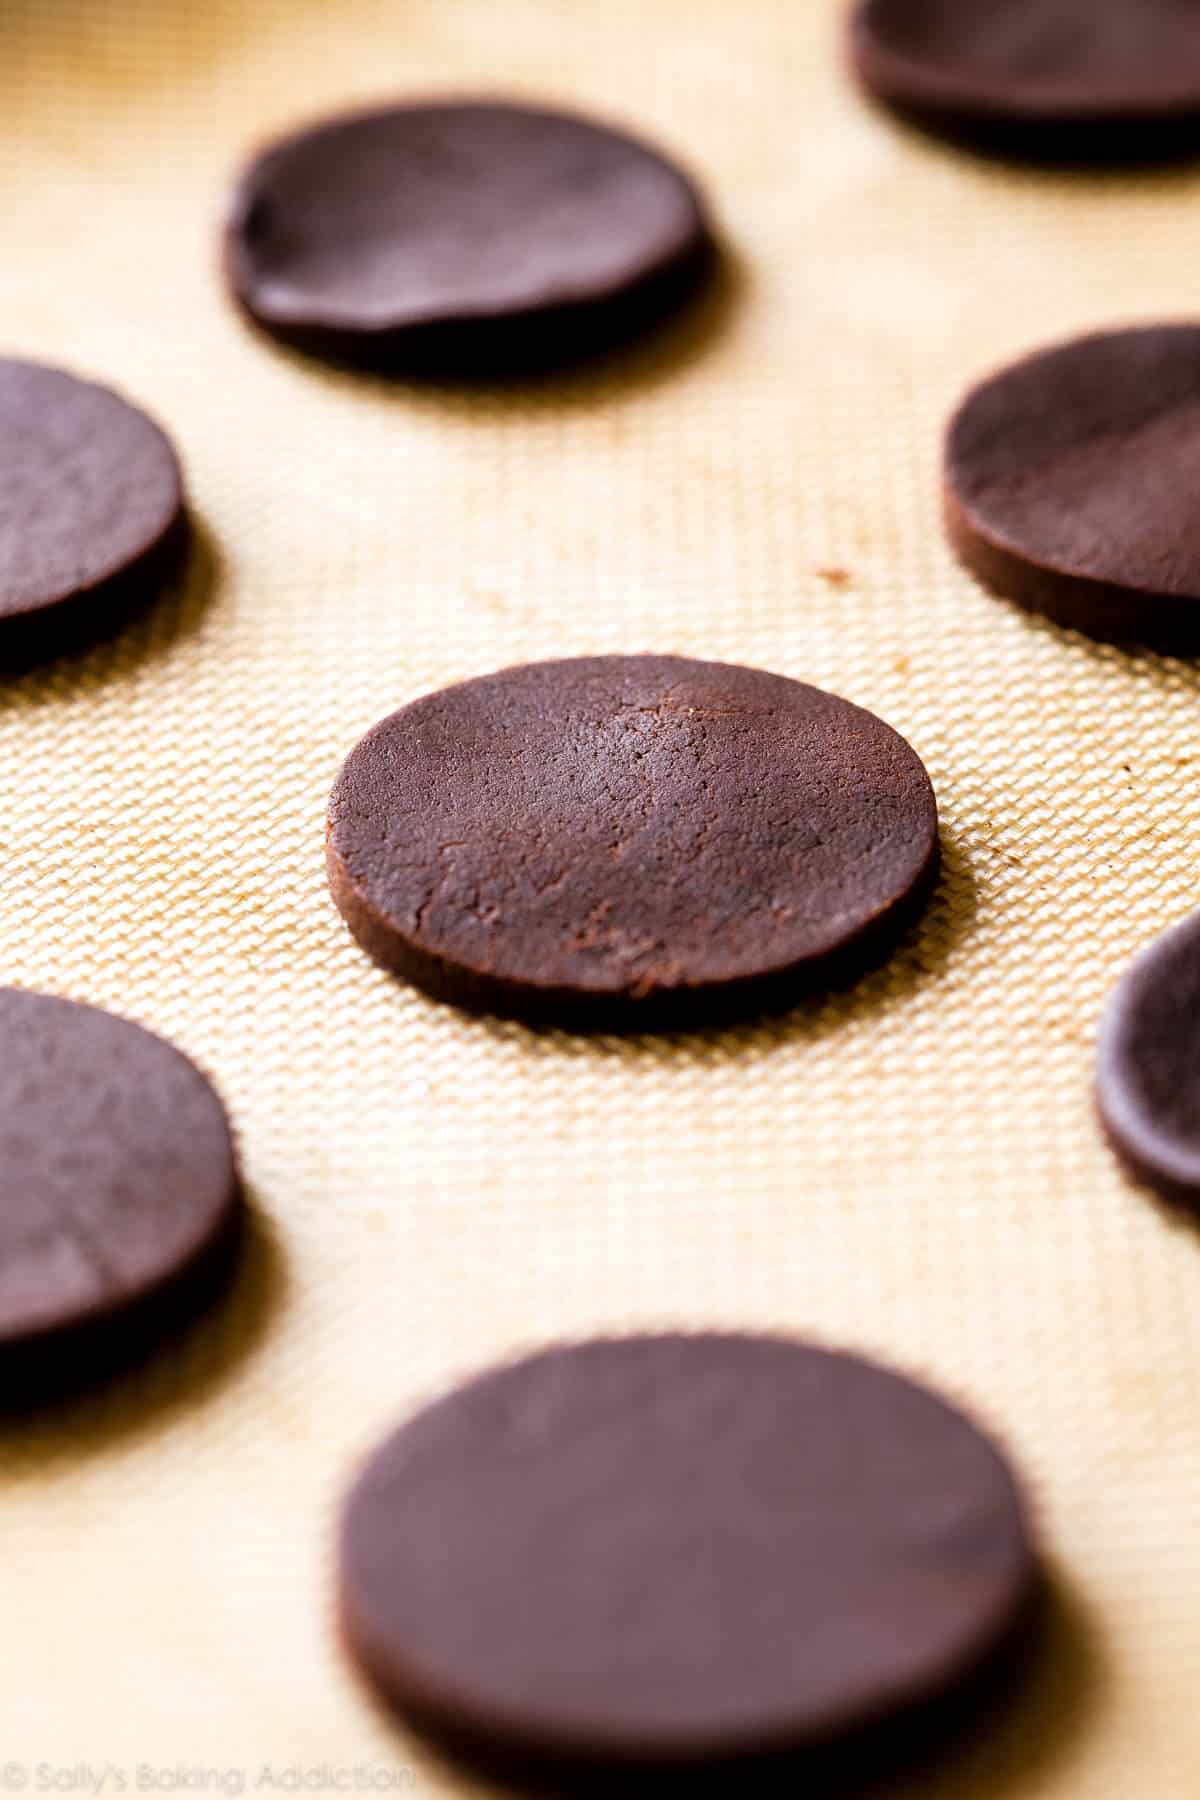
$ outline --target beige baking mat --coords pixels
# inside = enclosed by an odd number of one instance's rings
[[[1200,1790],[1200,1240],[1121,1179],[1093,1128],[1088,1088],[1097,1007],[1133,951],[1198,901],[1200,680],[1189,666],[1100,648],[1015,614],[955,570],[938,533],[938,428],[964,382],[1015,351],[1095,323],[1197,310],[1200,173],[1078,179],[989,168],[910,136],[867,111],[841,76],[834,0],[0,0],[0,345],[111,379],[162,416],[180,441],[205,542],[186,592],[122,642],[0,694],[0,929],[4,976],[116,1007],[173,1036],[212,1071],[231,1104],[262,1225],[234,1305],[186,1344],[101,1397],[0,1435],[0,1781],[37,1793],[110,1768],[107,1792],[179,1789],[180,1774],[270,1791],[316,1765],[436,1797],[476,1793],[382,1721],[341,1662],[330,1627],[332,1518],[352,1460],[415,1401],[481,1363],[551,1336],[671,1322],[783,1327],[872,1348],[966,1398],[1012,1442],[1034,1489],[1060,1592],[1053,1655],[1000,1729],[899,1793],[949,1800],[1188,1800]],[[376,717],[434,685],[547,653],[645,649],[735,658],[819,683],[877,710],[910,737],[932,771],[945,816],[946,874],[917,940],[854,994],[773,1025],[677,1042],[588,1042],[461,1018],[386,980],[349,941],[323,889],[322,810],[341,757]],[[589,378],[502,393],[423,392],[325,373],[251,339],[222,299],[213,246],[228,177],[259,136],[352,98],[468,88],[565,99],[658,136],[706,179],[737,265],[730,289],[679,335]]]

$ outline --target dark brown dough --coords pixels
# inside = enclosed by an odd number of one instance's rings
[[[350,1651],[381,1693],[409,1721],[477,1762],[581,1774],[598,1765],[686,1767],[843,1744],[957,1692],[1027,1623],[1040,1578],[1026,1510],[1005,1457],[969,1420],[928,1390],[862,1359],[779,1338],[700,1334],[598,1341],[551,1350],[483,1375],[416,1415],[377,1451],[354,1486],[343,1516],[340,1557],[341,1616]]]
[[[1051,160],[1138,161],[1200,150],[1200,37],[1194,0],[859,0],[851,18],[851,58],[860,78],[871,94],[923,127],[986,150]]]
[[[282,341],[333,360],[420,374],[492,374],[591,353],[648,326],[687,297],[713,261],[710,235],[697,190],[679,169],[639,142],[582,118],[503,103],[455,102],[401,106],[329,120],[270,146],[249,165],[238,186],[226,234],[225,265],[234,296],[253,320]]]
[[[1200,914],[1195,914],[1162,936],[1136,959],[1109,1002],[1100,1035],[1097,1075],[1097,1098],[1100,1115],[1112,1146],[1134,1175],[1165,1198],[1194,1206],[1200,1204]]]
[[[1136,641],[1182,652],[1200,647],[1200,519],[1194,503],[1195,469],[1200,450],[1200,326],[1164,325],[1090,336],[1037,354],[1008,367],[969,394],[949,426],[945,456],[945,510],[948,533],[961,560],[985,585],[1031,609],[1098,638]]]
[[[186,535],[182,478],[178,459],[167,437],[146,415],[109,390],[49,367],[0,359],[0,663],[74,647],[115,627],[129,611],[153,596],[176,560]]]
[[[927,895],[938,861],[937,805],[918,756],[888,725],[844,700],[764,671],[666,656],[612,656],[537,663],[458,685],[408,706],[376,726],[353,751],[333,789],[326,856],[333,895],[357,940],[383,965],[459,1005],[584,1028],[691,1023],[723,1012],[785,1007],[802,988],[856,974],[893,942]]]
[[[210,1083],[180,1051],[140,1027],[98,1009],[22,990],[0,988],[0,1404],[13,1380],[61,1371],[70,1358],[89,1361],[98,1346],[141,1333],[149,1320],[166,1330],[225,1262],[237,1239],[243,1208],[230,1133],[223,1106]]]

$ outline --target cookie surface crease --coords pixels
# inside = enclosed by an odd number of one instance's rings
[[[325,120],[269,146],[250,162],[239,183],[225,233],[225,267],[234,298],[255,323],[282,341],[330,360],[416,375],[490,375],[590,354],[650,326],[689,296],[713,265],[713,243],[698,190],[680,169],[637,139],[576,115],[495,101],[458,100],[388,107]]]

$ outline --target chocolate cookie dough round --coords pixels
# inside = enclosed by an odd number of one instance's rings
[[[860,0],[850,17],[851,62],[871,94],[927,129],[989,149],[1037,158],[1133,161],[1200,149],[1200,48],[1193,0],[953,0]]]
[[[697,189],[680,169],[637,140],[580,117],[513,104],[461,101],[397,106],[328,120],[268,147],[248,166],[237,189],[226,234],[225,263],[234,297],[256,323],[289,344],[336,361],[429,374],[497,374],[531,363],[563,361],[598,350],[651,324],[686,298],[711,266],[712,242]]]
[[[115,627],[132,608],[152,597],[171,568],[186,535],[182,477],[177,456],[163,432],[146,415],[113,392],[53,368],[11,359],[0,360],[0,662],[72,647]]]
[[[927,1389],[870,1362],[778,1337],[669,1335],[594,1341],[550,1350],[482,1375],[416,1415],[369,1460],[345,1506],[340,1543],[340,1611],[350,1651],[377,1689],[405,1718],[473,1760],[565,1775],[614,1765],[688,1767],[845,1744],[962,1693],[1029,1623],[1040,1581],[1027,1511],[1004,1455],[969,1419]]]
[[[937,807],[925,768],[904,739],[874,716],[841,699],[777,675],[731,665],[648,655],[588,657],[518,666],[420,699],[378,724],[351,753],[335,786],[328,818],[327,861],[333,895],[355,937],[381,964],[459,1005],[582,1028],[658,1026],[788,1004],[800,990],[856,975],[893,943],[928,894],[938,861]]]
[[[237,1239],[243,1208],[230,1131],[221,1102],[208,1080],[176,1048],[132,1023],[92,1007],[17,989],[0,988],[0,1368],[7,1384],[15,1370],[39,1374],[60,1358],[89,1365],[93,1350],[140,1338],[149,1327],[168,1329],[221,1272]]]
[[[960,559],[986,586],[1032,610],[1101,639],[1135,640],[1166,650],[1200,648],[1200,525],[1193,498],[1200,439],[1200,325],[1154,326],[1093,335],[1032,355],[997,374],[970,393],[950,423],[945,447],[944,494],[947,530]]]
[[[1200,1206],[1200,914],[1193,915],[1158,939],[1136,959],[1109,1001],[1100,1033],[1097,1074],[1097,1101],[1101,1119],[1113,1148],[1135,1177],[1169,1200]]]

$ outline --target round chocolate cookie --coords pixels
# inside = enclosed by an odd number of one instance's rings
[[[172,1324],[226,1267],[241,1224],[242,1202],[230,1132],[223,1106],[209,1082],[179,1051],[136,1025],[94,1008],[17,989],[0,989],[0,1367],[7,1399],[15,1373],[89,1373],[96,1346],[109,1350]]]
[[[1200,647],[1200,525],[1192,499],[1200,438],[1200,326],[1164,325],[1089,336],[1025,358],[971,391],[950,424],[946,442],[944,500],[948,533],[961,560],[989,589],[1099,639],[1136,640],[1162,649],[1186,651]]]
[[[550,1350],[483,1375],[416,1415],[375,1453],[348,1497],[340,1539],[342,1626],[352,1654],[387,1701],[415,1725],[476,1762],[566,1775],[617,1766],[680,1768],[843,1746],[962,1693],[1030,1622],[1040,1582],[1027,1512],[1004,1455],[969,1420],[930,1391],[869,1362],[781,1338],[727,1335],[673,1335],[597,1341]]]
[[[152,596],[170,570],[186,535],[182,478],[178,459],[168,439],[152,420],[111,391],[52,368],[16,360],[0,360],[0,663],[72,648],[115,627],[131,609]]]
[[[376,726],[350,755],[333,789],[326,856],[334,898],[356,938],[379,962],[433,993],[465,1006],[578,1027],[630,1028],[696,1022],[722,1012],[785,1007],[802,988],[854,976],[890,946],[927,896],[938,862],[937,806],[925,769],[906,742],[873,715],[819,690],[759,670],[666,656],[602,656],[532,664],[464,683],[411,704]]]
[[[851,16],[851,60],[863,84],[874,96],[922,127],[987,150],[1053,160],[1138,161],[1200,149],[1200,49],[1194,0],[953,0],[860,0]]]
[[[1113,1148],[1135,1176],[1166,1199],[1200,1205],[1200,914],[1193,915],[1158,939],[1136,959],[1111,998],[1102,1025],[1098,1049],[1097,1100],[1101,1119]]]
[[[263,150],[238,185],[226,234],[225,261],[233,295],[254,321],[280,340],[336,361],[419,374],[500,374],[526,365],[565,361],[603,348],[653,323],[689,295],[712,262],[711,238],[697,190],[679,169],[634,139],[578,117],[492,101],[392,106],[322,122]]]

